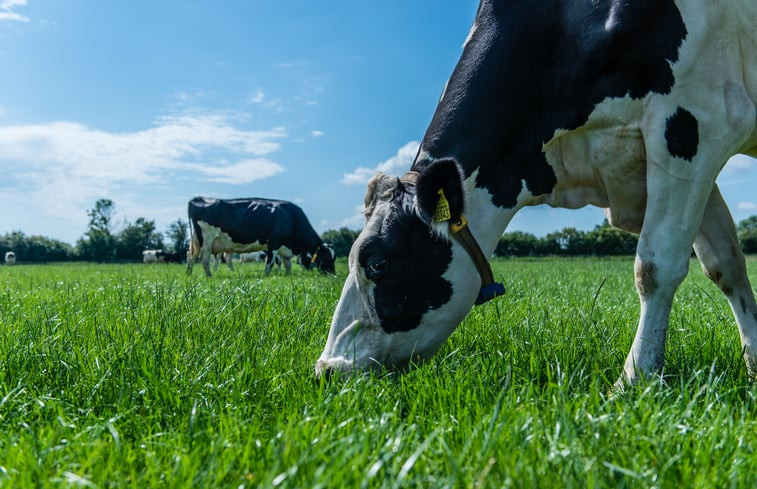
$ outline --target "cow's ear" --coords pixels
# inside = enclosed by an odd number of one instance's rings
[[[369,218],[377,204],[386,200],[391,199],[395,190],[399,184],[399,179],[393,176],[387,175],[381,172],[377,172],[368,183],[366,193],[364,197],[364,215]]]
[[[430,223],[437,223],[447,221],[458,222],[464,209],[464,199],[462,182],[463,174],[455,159],[446,158],[437,160],[423,170],[420,175],[417,182],[417,200],[418,208],[423,219]]]

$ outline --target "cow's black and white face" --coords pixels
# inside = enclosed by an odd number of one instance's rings
[[[391,368],[406,368],[409,364],[420,362],[434,354],[467,313],[475,300],[480,284],[480,278],[465,251],[446,234],[446,226],[434,223],[432,217],[438,201],[438,189],[442,188],[449,202],[453,218],[459,217],[462,210],[463,197],[460,172],[453,160],[443,160],[433,164],[420,175],[416,186],[405,184],[395,177],[377,174],[369,184],[365,200],[366,225],[351,249],[349,260],[349,273],[333,318],[326,346],[316,366],[317,376],[360,370]]]
[[[322,244],[319,248],[313,258],[310,258],[311,262],[322,272],[331,274],[335,274],[335,268],[334,259],[335,257],[333,248],[328,244]]]

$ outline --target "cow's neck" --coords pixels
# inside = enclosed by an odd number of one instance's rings
[[[497,206],[493,203],[492,196],[488,189],[476,184],[480,172],[476,168],[471,174],[464,177],[463,186],[465,197],[464,213],[467,219],[469,227],[485,256],[491,256],[503,232],[518,210],[531,203],[533,197],[523,181],[519,194],[515,197],[515,206],[505,208]],[[412,170],[422,173],[425,167],[433,162],[434,158],[421,150]],[[451,155],[459,161],[457,155]]]
[[[524,185],[514,207],[508,208],[503,208],[495,206],[492,201],[491,195],[486,188],[477,187],[475,183],[478,172],[478,169],[464,181],[465,201],[465,212],[472,232],[478,241],[483,251],[488,258],[493,253],[502,234],[518,210],[528,204],[531,194],[526,190]]]

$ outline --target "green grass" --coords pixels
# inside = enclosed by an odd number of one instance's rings
[[[665,384],[643,384],[618,397],[609,396],[633,337],[638,310],[630,259],[522,259],[493,262],[495,274],[509,288],[506,296],[474,309],[437,355],[424,367],[402,376],[356,377],[341,383],[315,385],[312,366],[321,352],[346,271],[344,261],[337,264],[338,279],[295,269],[292,276],[263,277],[261,265],[248,265],[233,273],[221,268],[209,281],[198,270],[187,280],[182,266],[77,264],[0,267],[0,487],[310,487],[580,487],[757,487],[757,388],[746,379],[736,328],[726,302],[695,265],[676,296],[667,345]],[[750,261],[750,277],[757,282],[757,262]]]

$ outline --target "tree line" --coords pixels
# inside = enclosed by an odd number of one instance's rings
[[[114,221],[115,203],[109,199],[99,199],[91,210],[87,211],[89,219],[88,228],[84,235],[73,246],[65,242],[41,236],[26,236],[22,231],[14,231],[0,236],[0,254],[4,255],[6,251],[14,251],[19,261],[30,262],[72,261],[76,260],[102,262],[133,261],[142,260],[142,251],[146,249],[162,249],[185,255],[189,247],[188,232],[188,223],[180,218],[172,222],[166,232],[162,233],[157,230],[155,221],[140,217],[133,222],[125,221],[118,227]]]
[[[561,256],[591,256],[634,255],[638,241],[637,235],[613,227],[605,220],[591,231],[583,231],[570,227],[550,233],[543,237],[538,237],[530,233],[518,231],[504,233],[500,238],[494,252],[496,257]],[[343,227],[338,230],[328,230],[321,235],[323,241],[331,243],[337,256],[347,256],[351,247],[359,232]],[[757,254],[757,214],[739,222],[737,232],[740,244],[745,254]]]
[[[31,262],[70,261],[75,260],[102,262],[137,261],[142,259],[142,251],[146,249],[160,249],[185,255],[189,246],[189,223],[181,219],[172,222],[164,234],[158,231],[154,221],[139,217],[133,222],[126,221],[118,227],[114,222],[115,203],[108,199],[99,199],[87,213],[89,220],[87,232],[73,245],[43,236],[27,236],[19,230],[0,235],[0,257],[10,250],[15,251],[18,261]],[[529,233],[519,231],[504,233],[499,240],[494,252],[495,257],[559,256],[588,256],[631,255],[635,253],[638,239],[636,235],[614,228],[606,221],[589,231],[581,231],[570,227],[539,237]],[[360,232],[343,227],[337,230],[327,230],[320,236],[323,241],[331,244],[337,257],[346,257]],[[757,253],[757,214],[739,222],[737,226],[737,233],[742,250],[747,254]]]

